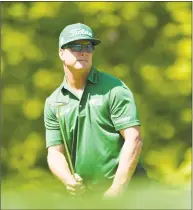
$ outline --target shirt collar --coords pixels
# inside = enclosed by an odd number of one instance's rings
[[[67,104],[69,103],[69,97],[70,96],[66,95],[63,94],[64,88],[63,82],[59,88],[59,91],[56,96],[56,103]]]
[[[93,67],[92,67],[88,76],[88,80],[93,83],[96,84],[98,83],[98,74],[97,70]]]

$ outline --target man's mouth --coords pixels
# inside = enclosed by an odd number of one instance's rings
[[[81,61],[88,62],[88,61],[84,59],[80,59],[77,61]]]

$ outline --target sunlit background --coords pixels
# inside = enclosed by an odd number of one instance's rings
[[[140,192],[147,198],[151,195],[159,195],[152,201],[142,203],[140,207],[136,204],[134,197],[127,207],[137,208],[190,208],[191,167],[192,147],[191,125],[192,121],[191,90],[191,55],[192,43],[191,39],[192,23],[192,2],[187,2],[2,2],[2,45],[1,60],[2,92],[2,134],[1,157],[2,193],[2,209],[21,208],[64,208],[65,204],[63,193],[66,189],[49,172],[46,160],[45,135],[43,117],[44,102],[54,89],[59,86],[63,79],[63,68],[58,56],[58,39],[60,33],[66,25],[79,22],[89,25],[102,42],[96,49],[94,56],[94,66],[100,70],[112,74],[125,82],[134,94],[140,115],[142,136],[144,141],[142,156],[144,165],[147,170],[149,177],[170,188],[168,200],[164,206],[163,192],[160,188],[156,191]],[[32,200],[33,195],[38,196]]]

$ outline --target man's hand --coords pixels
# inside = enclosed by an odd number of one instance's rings
[[[112,197],[112,199],[119,196],[123,193],[124,190],[123,187],[117,187],[111,186],[104,194],[104,198],[107,199],[111,199]]]
[[[70,181],[66,183],[66,188],[68,193],[75,196],[78,195],[82,195],[85,191],[85,186],[84,186],[82,178],[77,174],[74,174],[75,180],[74,178],[70,180]]]

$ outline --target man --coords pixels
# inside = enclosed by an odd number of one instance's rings
[[[46,143],[48,150],[48,154],[47,158],[49,167],[53,174],[61,180],[70,194],[75,195],[84,193],[86,188],[93,189],[100,185],[105,197],[112,197],[120,195],[123,192],[130,181],[138,163],[142,145],[139,128],[140,122],[138,118],[137,110],[133,96],[130,90],[123,82],[116,78],[95,69],[92,65],[92,59],[94,50],[96,45],[100,44],[100,40],[94,38],[92,30],[87,26],[78,22],[77,24],[68,25],[61,33],[59,39],[59,56],[63,64],[65,76],[63,82],[46,100],[44,114],[44,118],[46,130]]]

